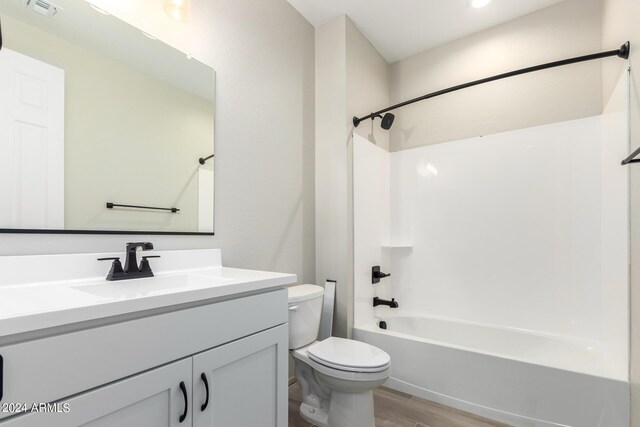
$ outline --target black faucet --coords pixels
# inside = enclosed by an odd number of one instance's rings
[[[138,265],[137,258],[137,248],[141,247],[143,251],[155,249],[154,248],[153,244],[149,242],[139,242],[135,243],[126,243],[126,259],[124,269],[124,273],[128,274],[136,272],[140,270]]]
[[[381,299],[377,297],[373,297],[373,307],[376,307],[380,305],[385,305],[391,308],[398,308],[399,306],[397,300],[396,302],[394,297],[390,301],[388,300]]]
[[[139,242],[135,243],[126,243],[126,257],[124,270],[119,257],[111,258],[98,258],[99,261],[113,260],[111,268],[105,280],[113,281],[132,279],[136,278],[153,277],[154,275],[150,267],[148,258],[158,258],[161,256],[143,256],[139,266],[137,260],[137,249],[141,247],[143,251],[155,249],[151,242]]]

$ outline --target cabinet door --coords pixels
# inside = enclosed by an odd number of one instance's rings
[[[192,425],[191,389],[192,359],[188,358],[114,383],[63,401],[57,405],[60,412],[55,413],[47,412],[30,413],[12,418],[0,423],[1,427],[31,427],[35,426],[52,427],[70,427],[74,426],[99,427],[186,427]],[[189,406],[184,421],[180,422],[181,415],[185,414],[187,402]],[[179,385],[184,382],[185,395]],[[68,412],[64,413],[66,404],[68,404]]]
[[[287,362],[288,326],[285,324],[250,336],[200,354],[193,357],[194,410],[193,415],[194,427],[287,427],[288,406],[287,385],[288,375]],[[205,376],[209,392],[208,401],[205,384]]]

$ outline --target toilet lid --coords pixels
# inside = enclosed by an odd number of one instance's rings
[[[390,356],[382,350],[376,347],[363,342],[334,337],[331,337],[310,346],[307,351],[309,358],[317,362],[326,366],[342,370],[361,372],[378,372],[388,368],[390,361]]]
[[[322,297],[324,293],[324,288],[316,285],[307,284],[292,286],[288,288],[288,303],[296,303],[320,297]]]

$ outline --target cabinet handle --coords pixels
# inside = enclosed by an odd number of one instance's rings
[[[184,411],[182,415],[180,416],[179,421],[181,424],[186,419],[188,411],[188,398],[186,386],[184,382],[185,381],[181,381],[179,385],[181,390],[183,394],[184,402]]]
[[[4,356],[0,355],[0,401],[2,400],[3,396],[3,372],[4,365],[3,361],[3,357]]]
[[[205,386],[206,393],[206,397],[205,401],[201,406],[201,411],[203,412],[207,408],[209,401],[209,386],[206,374],[204,372],[201,374],[201,378]]]

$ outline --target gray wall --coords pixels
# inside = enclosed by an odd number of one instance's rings
[[[352,129],[352,116],[360,117],[388,106],[390,98],[389,93],[390,67],[386,61],[349,18],[346,18],[346,50],[347,108],[349,130]],[[381,119],[377,119],[362,122],[355,130],[356,133],[384,149],[389,150],[389,132],[380,127]]]
[[[397,119],[391,132],[391,147],[392,151],[523,128],[600,114],[602,108],[601,87],[601,65],[596,61],[512,78],[467,89],[396,110]],[[395,103],[451,86],[516,69],[601,50],[600,0],[567,0],[556,5],[432,49],[391,65],[391,102]]]
[[[603,43],[607,45],[616,45],[628,39],[631,43],[630,63],[631,67],[631,94],[630,105],[631,109],[630,138],[631,151],[640,146],[640,27],[637,22],[640,15],[640,3],[636,0],[603,0]],[[630,174],[631,234],[630,238],[631,248],[631,264],[630,297],[631,305],[630,356],[631,406],[631,426],[640,426],[640,167],[636,165],[630,165]],[[627,64],[612,60],[603,61],[603,99],[607,101],[619,76]]]
[[[140,239],[150,240],[160,249],[207,248],[222,248],[224,265],[298,273],[300,281],[311,281],[315,279],[314,204],[314,28],[284,0],[192,0],[191,20],[187,25],[196,48],[192,51],[193,55],[215,68],[217,73],[216,126],[216,237],[156,236],[82,236],[0,235],[0,255],[88,252],[122,250],[125,242]],[[160,37],[170,38],[171,34]]]
[[[348,218],[347,201],[348,194],[347,175],[348,125],[346,107],[346,19],[343,15],[316,29],[316,146],[315,150],[316,216],[316,283],[323,283],[328,279],[337,280],[334,333],[339,336],[348,337],[348,328],[352,321],[352,279],[349,246],[352,240],[347,223]]]
[[[338,17],[316,29],[316,245],[316,282],[321,283],[328,279],[337,280],[337,291],[334,333],[339,336],[350,337],[353,323],[353,226],[352,201],[352,151],[351,136],[353,131],[352,116],[367,114],[370,108],[381,108],[389,104],[388,64],[345,15]],[[388,149],[388,133],[379,128],[379,119],[373,127],[370,122],[364,122],[356,131],[365,137]]]

